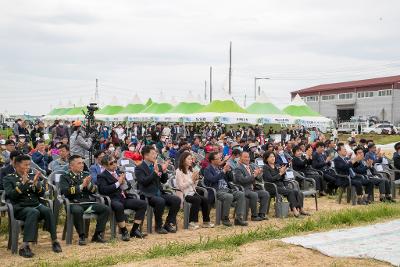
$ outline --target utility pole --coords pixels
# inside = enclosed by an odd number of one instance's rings
[[[206,102],[207,98],[207,81],[205,80],[204,95],[204,99]]]
[[[96,104],[97,103],[99,102],[99,98],[98,83],[98,78],[96,78],[96,83],[95,96],[95,100],[94,98]]]
[[[229,58],[229,94],[230,96],[232,92],[231,89],[231,82],[232,70],[231,66],[232,68],[232,42],[230,42]]]
[[[210,94],[210,104],[212,101],[212,66],[210,66],[210,80],[209,84]]]
[[[244,102],[244,109],[246,106],[247,95],[245,93]]]

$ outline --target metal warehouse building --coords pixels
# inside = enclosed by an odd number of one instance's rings
[[[375,116],[382,120],[389,121],[396,125],[400,123],[400,75],[394,76],[369,79],[320,85],[291,92],[292,100],[298,93],[306,103],[317,112],[338,122],[349,120],[353,116]]]

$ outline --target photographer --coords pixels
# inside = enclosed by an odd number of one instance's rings
[[[74,121],[72,125],[73,125],[72,132],[70,139],[70,152],[71,156],[75,155],[79,155],[81,157],[85,159],[87,166],[89,159],[89,150],[91,149],[92,143],[92,136],[90,136],[86,137],[86,133],[85,132],[82,128],[82,122],[78,120]]]

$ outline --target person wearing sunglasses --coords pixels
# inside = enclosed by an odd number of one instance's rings
[[[111,197],[111,207],[115,215],[117,223],[121,231],[123,241],[129,241],[131,237],[140,238],[144,238],[147,234],[142,233],[139,228],[144,218],[147,207],[146,201],[137,198],[133,195],[127,192],[131,188],[131,184],[126,179],[125,174],[117,171],[117,161],[112,155],[106,155],[102,158],[101,163],[105,168],[103,172],[97,176],[97,181],[100,194]],[[125,209],[135,210],[134,223],[129,234],[126,225],[126,216],[124,212]]]

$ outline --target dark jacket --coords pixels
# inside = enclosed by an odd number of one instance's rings
[[[46,170],[48,169],[48,165],[51,161],[52,159],[51,155],[50,157],[46,154],[42,154],[38,151],[37,151],[32,154],[32,161],[38,165],[41,169]]]
[[[160,195],[162,192],[162,188],[161,183],[164,183],[168,181],[168,177],[167,173],[162,173],[159,175],[153,171],[151,171],[149,167],[145,161],[142,162],[142,163],[135,168],[135,174],[138,184],[140,193],[145,196],[149,197],[157,195]],[[161,170],[161,166],[159,165],[158,167],[160,171]]]
[[[128,193],[125,191],[121,189],[121,186],[117,188],[115,184],[118,181],[109,171],[105,170],[97,176],[97,181],[98,189],[100,194],[108,196],[113,200],[123,201],[128,197]],[[129,189],[130,184],[128,184],[128,188],[126,189]]]
[[[264,182],[268,182],[276,184],[279,187],[285,187],[283,180],[284,180],[284,176],[282,176],[279,174],[279,170],[275,165],[275,168],[272,168],[267,164],[263,166],[263,178]]]
[[[393,155],[393,164],[396,169],[400,170],[400,154],[397,152],[396,151]],[[396,172],[395,178],[396,180],[400,179],[400,173],[398,173]]]
[[[334,159],[334,161],[335,169],[338,174],[343,175],[350,175],[350,168],[352,168],[352,163],[346,159],[343,159],[343,158],[339,156]]]
[[[247,170],[245,166],[241,163],[239,163],[237,168],[233,170],[233,174],[235,183],[244,187],[245,190],[253,190],[253,185],[255,181],[255,177],[250,173]],[[251,172],[254,171],[251,165],[249,167]]]
[[[214,167],[213,167],[210,163],[207,168],[204,169],[204,182],[206,186],[208,186],[212,187],[218,191],[220,188],[219,189],[220,180],[224,180],[227,186],[229,187],[229,183],[228,185],[229,180],[228,173],[224,173],[222,170],[218,174]]]
[[[312,166],[314,169],[321,170],[326,169],[328,166],[329,168],[328,163],[324,162],[326,161],[326,156],[323,152],[321,155],[316,152],[314,152],[312,156]]]
[[[82,184],[85,177],[89,176],[89,172],[83,172],[75,174],[71,171],[66,174],[63,174],[60,178],[60,183],[59,185],[62,196],[63,194],[67,198],[72,202],[84,202],[95,201],[91,196],[97,192],[97,186],[92,182],[86,187],[80,190],[80,185]]]
[[[355,173],[355,174],[362,175],[368,175],[368,170],[370,170],[371,174],[374,175],[376,174],[374,167],[370,168],[366,165],[364,161],[359,161],[361,162],[354,162],[356,163],[352,164],[352,168]]]
[[[400,154],[397,152],[396,151],[393,155],[393,161],[394,167],[399,170],[400,170]]]
[[[292,160],[292,166],[295,171],[297,171],[305,173],[308,167],[312,166],[312,159],[307,159],[304,157],[298,157],[294,156]]]
[[[35,187],[31,181],[24,184],[21,183],[22,179],[17,173],[12,173],[14,174],[10,174],[3,178],[3,183],[5,192],[7,198],[9,198],[14,207],[16,213],[17,211],[25,207],[37,207],[40,203],[39,199],[43,196],[46,190],[44,183],[43,184],[40,180]],[[34,175],[30,175],[30,179],[33,179]]]
[[[3,190],[4,186],[3,188],[3,179],[7,176],[11,174],[15,173],[15,169],[14,168],[11,164],[7,164],[7,165],[0,169],[0,190]]]

